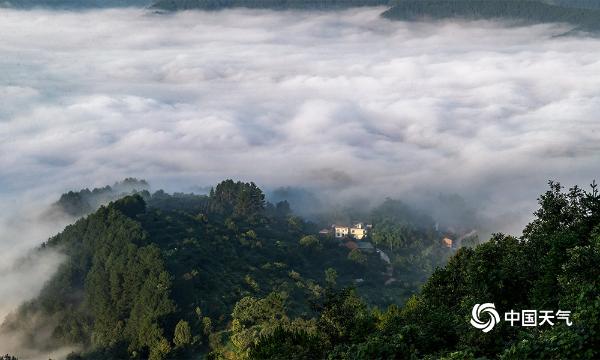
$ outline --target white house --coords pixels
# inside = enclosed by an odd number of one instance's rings
[[[349,236],[355,239],[360,240],[364,238],[368,235],[368,230],[373,226],[369,225],[365,225],[362,223],[358,223],[352,226],[347,226],[333,225],[334,230],[336,238],[341,238]]]

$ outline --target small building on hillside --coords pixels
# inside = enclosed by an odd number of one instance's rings
[[[352,227],[350,228],[350,232],[351,236],[355,238],[360,240],[367,236],[367,229],[364,225],[363,223],[357,223]]]
[[[333,227],[335,231],[335,237],[338,238],[342,238],[348,236],[349,232],[349,227],[345,226],[334,225]]]
[[[371,224],[366,226],[362,223],[358,223],[352,226],[347,226],[333,225],[335,233],[335,238],[343,238],[348,236],[358,240],[365,238],[368,234],[368,229],[372,228]]]
[[[452,248],[454,243],[453,240],[447,237],[444,237],[442,240],[442,245],[448,248]]]

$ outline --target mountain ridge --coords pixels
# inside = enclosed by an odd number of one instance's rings
[[[201,331],[209,321],[213,330],[226,328],[237,303],[247,297],[262,298],[272,295],[285,300],[289,316],[308,316],[314,312],[309,305],[331,287],[358,286],[358,292],[372,304],[386,305],[408,297],[433,268],[404,275],[406,281],[385,285],[390,276],[388,264],[376,253],[348,249],[332,236],[318,235],[319,227],[293,214],[285,200],[273,205],[267,202],[263,193],[255,184],[226,180],[214,187],[208,195],[154,193],[144,190],[132,193],[110,192],[110,196],[123,196],[89,212],[87,195],[95,194],[106,200],[108,188],[67,193],[55,206],[78,211],[70,214],[80,219],[43,244],[41,250],[59,251],[67,258],[38,297],[22,306],[14,319],[3,325],[4,331],[21,331],[29,339],[39,327],[52,329],[48,343],[67,346],[79,344],[89,351],[86,358],[124,357],[160,359],[166,352],[175,358],[186,357],[194,351],[209,351],[208,336]],[[416,228],[405,232],[407,236],[416,236],[412,256],[422,256],[439,265],[452,251],[436,243],[437,239]],[[174,328],[182,321],[191,327],[193,336],[184,349],[172,349]],[[126,182],[132,190],[148,184],[144,181],[131,179]],[[390,209],[388,205],[376,214],[381,218]],[[399,231],[388,224],[381,231]],[[425,238],[432,248],[425,251]]]

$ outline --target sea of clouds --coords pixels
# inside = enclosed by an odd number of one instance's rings
[[[128,176],[148,179],[154,187],[180,191],[213,184],[224,178],[251,180],[264,187],[293,186],[311,189],[335,198],[370,197],[377,200],[386,196],[415,199],[432,194],[457,192],[481,213],[498,219],[496,231],[518,232],[536,207],[535,199],[546,187],[546,181],[553,178],[567,185],[590,183],[600,172],[600,39],[588,36],[562,35],[570,29],[562,25],[510,27],[498,22],[471,22],[407,23],[380,19],[381,7],[334,12],[302,12],[237,10],[159,14],[139,9],[102,10],[77,12],[0,10],[0,188],[2,236],[0,249],[23,249],[41,243],[49,234],[37,231],[19,232],[11,218],[27,209],[22,204],[46,203],[66,190],[109,184]]]
[[[226,177],[253,180],[262,186],[296,185],[351,193],[355,191],[381,196],[428,191],[454,192],[481,203],[519,208],[522,200],[532,208],[547,179],[560,179],[566,184],[588,184],[598,173],[600,129],[600,40],[589,37],[559,36],[566,28],[554,25],[509,28],[490,22],[418,24],[380,20],[381,8],[322,13],[233,10],[218,12],[188,12],[168,15],[133,9],[78,12],[21,11],[0,10],[0,190],[4,198],[33,191],[54,196],[67,189],[108,184],[127,176],[146,177],[154,186],[185,190],[187,186],[212,184]]]

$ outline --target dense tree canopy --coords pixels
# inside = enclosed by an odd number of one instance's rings
[[[227,180],[217,185],[208,195],[170,194],[163,192],[136,191],[85,216],[45,243],[39,251],[58,250],[64,253],[67,259],[44,288],[39,297],[22,306],[15,318],[2,326],[7,330],[18,328],[33,337],[39,328],[51,328],[52,345],[84,344],[86,358],[185,358],[199,352],[207,352],[211,344],[218,344],[218,332],[234,320],[234,308],[239,300],[253,297],[259,299],[272,293],[280,294],[285,300],[291,316],[311,313],[310,301],[319,297],[326,287],[335,283],[348,286],[357,278],[364,278],[374,288],[364,288],[376,298],[381,298],[384,264],[376,259],[366,268],[359,268],[346,257],[348,251],[332,239],[316,237],[317,227],[292,214],[288,202],[282,201],[274,205],[266,203],[264,193],[254,184]],[[70,206],[66,196],[55,206]],[[94,210],[89,207],[80,216]],[[80,203],[81,198],[77,198],[72,204]]]
[[[564,193],[557,183],[550,183],[550,189],[539,198],[540,206],[535,218],[526,228],[521,238],[497,234],[489,241],[474,248],[461,248],[450,260],[446,266],[435,271],[418,294],[414,296],[401,308],[392,305],[384,312],[374,309],[369,311],[352,292],[341,292],[333,297],[334,307],[328,299],[318,312],[319,331],[309,336],[305,330],[283,336],[282,330],[256,340],[253,352],[259,358],[268,358],[277,348],[294,349],[300,346],[314,358],[370,359],[375,358],[431,358],[464,359],[487,358],[516,359],[595,359],[600,356],[600,222],[600,197],[595,185],[588,192],[575,187]],[[469,325],[470,311],[475,303],[494,302],[500,313],[514,309],[569,309],[572,313],[572,327],[563,322],[534,328],[511,327],[507,322],[500,322],[492,332],[484,333]],[[350,311],[344,311],[347,303],[354,304]],[[310,343],[320,343],[326,347],[311,347]],[[322,323],[326,318],[328,326]]]
[[[124,197],[86,216],[47,241],[39,251],[58,248],[68,257],[37,298],[23,305],[15,316],[2,325],[4,330],[19,329],[33,339],[39,328],[50,329],[54,346],[81,344],[84,352],[69,355],[69,360],[118,358],[184,359],[203,354],[216,359],[302,359],[337,358],[345,359],[398,358],[402,359],[549,358],[571,358],[594,359],[600,357],[600,196],[594,183],[588,192],[576,187],[564,192],[559,184],[550,183],[550,189],[539,198],[540,207],[520,238],[497,234],[481,245],[453,250],[441,246],[431,218],[414,211],[399,201],[389,200],[368,215],[374,224],[372,240],[389,253],[389,263],[375,253],[350,250],[329,236],[316,236],[318,227],[290,213],[289,205],[270,205],[256,184],[224,181],[207,196],[159,193],[141,193]],[[535,328],[513,327],[502,321],[488,334],[469,325],[472,305],[492,301],[501,314],[512,309],[571,310],[572,327],[563,322]],[[419,291],[420,278],[432,273]]]

